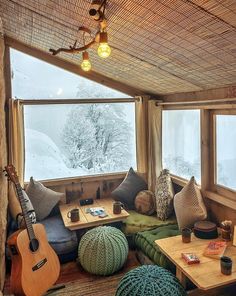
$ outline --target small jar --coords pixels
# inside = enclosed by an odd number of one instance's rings
[[[221,235],[223,240],[228,241],[232,240],[231,239],[231,229],[229,228],[230,229],[226,229],[222,228],[221,231]]]

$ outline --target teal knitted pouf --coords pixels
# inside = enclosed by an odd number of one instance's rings
[[[110,275],[120,269],[124,264],[127,258],[128,254],[128,244],[127,240],[125,236],[119,229],[109,226],[101,226],[90,230],[83,236],[79,244],[78,255],[79,261],[83,268],[87,271],[93,274],[100,275]]]
[[[188,295],[176,277],[171,273],[165,269],[161,267],[154,265],[144,265],[134,269],[127,273],[121,280],[119,284],[116,292],[116,296],[183,296]]]

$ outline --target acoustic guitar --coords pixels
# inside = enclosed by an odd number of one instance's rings
[[[14,183],[21,207],[23,216],[25,221],[26,229],[16,231],[9,237],[7,242],[11,255],[12,263],[10,283],[11,291],[15,296],[41,296],[53,285],[59,276],[60,268],[60,264],[56,254],[49,244],[47,240],[46,232],[42,224],[32,224],[31,220],[27,211],[26,204],[20,184],[15,169],[13,165],[9,165],[5,167],[8,178]]]

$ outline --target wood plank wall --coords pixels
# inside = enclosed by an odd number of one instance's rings
[[[113,190],[124,180],[125,174],[118,174],[116,175],[104,176],[84,177],[76,180],[70,181],[70,179],[61,181],[47,181],[43,182],[45,186],[55,191],[65,193],[65,199],[60,202],[64,203],[68,203],[72,201],[78,201],[81,199],[94,198],[92,199],[110,197]]]
[[[7,158],[6,139],[6,135],[5,112],[5,90],[4,67],[4,57],[5,49],[3,37],[0,34],[0,290],[2,290],[4,282],[5,276],[5,248],[6,228],[6,224],[8,197],[8,192],[7,179],[2,172],[5,165],[7,165]]]

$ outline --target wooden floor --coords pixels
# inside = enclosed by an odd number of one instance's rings
[[[119,271],[113,275],[108,277],[100,276],[93,275],[84,271],[82,267],[75,261],[71,262],[61,265],[60,275],[58,280],[55,285],[65,284],[66,288],[59,291],[51,294],[52,296],[57,295],[69,296],[72,295],[81,296],[79,295],[88,296],[94,296],[96,293],[96,296],[114,296],[115,291],[118,284],[123,275],[132,269],[140,265],[136,257],[136,251],[129,251],[128,257],[126,262],[123,268]],[[10,295],[10,284],[9,275],[7,275],[4,288],[4,295]],[[95,293],[94,290],[98,288],[100,286],[100,290]]]
[[[113,275],[108,277],[104,277],[88,274],[90,273],[85,272],[81,266],[75,262],[71,262],[61,265],[60,276],[56,284],[65,284],[65,289],[59,290],[54,292],[49,295],[54,296],[114,296],[115,294],[116,288],[122,276],[130,270],[140,265],[139,261],[137,259],[135,251],[129,251],[128,259],[126,263],[122,269]],[[211,290],[210,292],[189,291],[187,295],[196,296],[236,296],[236,284],[224,288],[215,290]],[[4,289],[4,295],[10,295],[9,279],[9,275],[7,275],[5,284]]]

